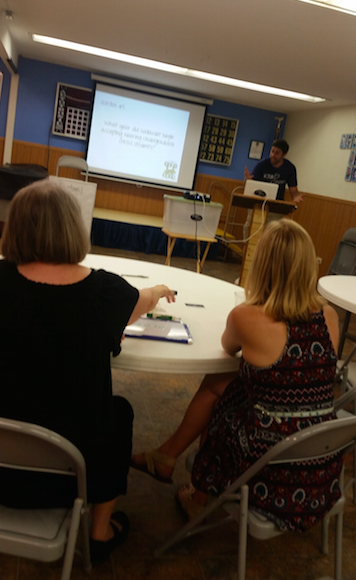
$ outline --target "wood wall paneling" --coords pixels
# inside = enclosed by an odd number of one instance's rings
[[[322,276],[326,274],[336,251],[338,245],[347,229],[352,227],[356,227],[356,203],[348,201],[306,193],[303,200],[292,217],[309,232],[315,246],[317,256],[321,258],[322,262],[319,268],[319,275]]]
[[[310,234],[315,245],[317,255],[323,260],[319,271],[320,275],[325,275],[335,253],[338,244],[346,230],[351,227],[356,227],[356,203],[348,201],[306,193],[304,197],[304,201],[300,203],[292,218],[302,225]],[[114,181],[97,179],[98,186],[95,206],[119,211],[156,216],[163,216],[163,210],[164,204],[163,197],[165,190]],[[80,153],[70,150],[51,147],[24,142],[14,141],[12,159],[12,163],[23,163],[38,164],[48,168],[50,174],[54,176],[58,159],[61,155],[75,155],[83,157]],[[198,174],[195,186],[196,191],[210,194],[212,201],[222,203],[224,207],[219,226],[223,230],[231,192],[234,188],[243,186],[243,181]],[[67,168],[61,168],[61,176],[77,179],[81,179],[80,171]],[[246,216],[246,210],[238,208],[234,221],[243,224]],[[233,236],[242,239],[242,228],[240,224],[232,228]],[[0,154],[3,155],[4,139],[0,139]],[[172,194],[170,190],[166,192]]]
[[[0,159],[2,160],[2,164],[3,162],[4,150],[5,140],[4,138],[0,138]]]

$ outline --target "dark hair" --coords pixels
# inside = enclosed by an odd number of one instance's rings
[[[34,183],[18,191],[11,202],[9,214],[5,226],[2,238],[1,250],[4,257],[17,265],[33,262],[39,262],[57,264],[74,264],[83,260],[90,247],[89,235],[84,223],[79,205],[74,196],[49,179],[45,179]]]
[[[281,139],[277,139],[272,143],[272,147],[274,147],[278,148],[282,151],[284,155],[288,152],[289,148],[289,146],[287,142],[285,140]]]

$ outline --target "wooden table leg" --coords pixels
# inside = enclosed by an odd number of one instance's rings
[[[171,257],[174,247],[176,240],[176,238],[168,236],[167,247],[167,255],[166,259],[165,264],[166,265],[170,266],[170,261]]]
[[[162,229],[163,233],[167,236],[167,254],[165,264],[166,265],[170,266],[170,262],[171,258],[175,245],[176,239],[184,239],[190,242],[195,242],[197,245],[197,273],[201,273],[203,267],[209,251],[211,244],[217,241],[213,238],[210,240],[207,238],[198,239],[194,236],[179,234]],[[206,245],[203,256],[201,258],[201,244],[202,240]]]
[[[199,273],[201,272],[200,255],[201,248],[200,244],[200,240],[197,240],[197,273]]]
[[[204,254],[200,262],[200,272],[203,267],[208,254],[209,248],[210,250],[211,243],[209,242],[208,241],[205,249]]]

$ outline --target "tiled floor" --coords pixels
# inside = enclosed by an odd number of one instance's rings
[[[184,541],[159,558],[152,558],[153,550],[183,524],[184,520],[175,502],[174,493],[179,483],[189,481],[184,466],[184,458],[180,457],[174,477],[174,486],[162,484],[137,471],[130,470],[128,495],[118,500],[118,508],[126,511],[130,518],[131,529],[128,541],[115,552],[115,563],[118,580],[231,580],[236,578],[237,525],[226,526]],[[167,375],[148,373],[121,372],[115,369],[113,373],[114,392],[126,396],[130,401],[135,411],[134,432],[134,451],[155,447],[167,436],[178,423],[192,395],[198,387],[202,377],[195,375]],[[333,574],[333,558],[332,531],[330,535],[330,557],[323,556],[320,551],[320,525],[305,534],[287,534],[265,542],[249,539],[248,550],[247,580],[312,580]],[[344,580],[356,580],[356,507],[349,498],[346,508],[344,528],[343,575]],[[22,560],[19,565],[19,580],[57,580],[60,576],[60,562],[49,565]],[[239,273],[239,263],[207,262],[203,273],[233,282]],[[0,555],[0,580],[16,580],[16,558]],[[92,569],[91,580],[108,580],[112,578],[111,567],[109,563]],[[172,265],[195,270],[195,261],[174,258]],[[149,256],[120,251],[120,255],[164,262],[163,256]],[[72,574],[72,580],[83,580],[87,578],[77,559]],[[95,251],[112,252],[95,248]]]

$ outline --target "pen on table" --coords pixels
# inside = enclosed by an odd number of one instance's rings
[[[121,277],[130,277],[139,278],[148,279],[149,277],[150,276],[143,275],[127,274],[121,274]]]
[[[147,318],[154,319],[172,321],[179,321],[182,319],[180,318],[175,316],[167,315],[161,315],[153,313],[148,313],[146,314]]]

